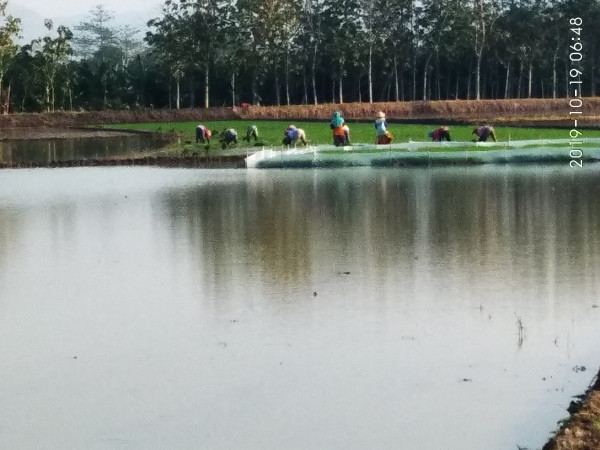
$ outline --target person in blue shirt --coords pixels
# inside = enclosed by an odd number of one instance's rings
[[[298,128],[291,124],[284,133],[283,145],[295,145],[299,139],[305,146],[307,143],[305,133],[303,129]]]
[[[391,134],[387,129],[388,125],[385,117],[385,113],[381,111],[377,113],[377,118],[375,122],[376,136],[376,144],[381,145],[390,144],[393,138]]]

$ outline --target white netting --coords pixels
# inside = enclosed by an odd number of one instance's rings
[[[565,158],[569,155],[569,151],[580,145],[585,146],[583,152],[587,159],[600,159],[600,138],[586,138],[577,140],[561,139],[518,140],[493,142],[477,142],[453,141],[449,142],[413,141],[385,145],[365,144],[356,144],[352,146],[338,147],[331,145],[319,145],[291,148],[264,148],[247,157],[246,164],[247,168],[262,167],[278,167],[298,165],[307,166],[350,165],[370,165],[375,162],[382,163],[387,159],[391,162],[397,160],[415,161],[421,158],[436,161],[463,158],[479,162],[489,162],[530,159],[549,160]],[[451,151],[442,151],[446,148],[455,149]]]

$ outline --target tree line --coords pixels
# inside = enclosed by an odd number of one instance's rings
[[[598,88],[600,33],[600,0],[165,0],[159,16],[149,21],[145,30],[113,27],[114,14],[98,4],[86,20],[71,29],[46,19],[47,35],[24,45],[15,44],[20,32],[20,20],[6,13],[7,0],[0,0],[0,105],[4,111],[42,111],[148,108],[186,108],[239,105],[244,103],[276,105],[387,101],[504,98],[560,98],[572,96],[576,87],[580,95],[595,96]]]

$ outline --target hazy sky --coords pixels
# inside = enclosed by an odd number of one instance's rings
[[[90,17],[90,11],[95,9],[96,5],[102,5],[108,11],[114,13],[114,20],[111,25],[117,27],[128,25],[145,33],[147,20],[160,16],[161,7],[165,0],[105,0],[101,1],[95,0],[8,0],[8,13],[21,19],[22,35],[22,42],[27,43],[33,39],[46,35],[47,31],[44,27],[44,18],[52,19],[55,25],[55,30],[58,25],[64,25],[71,28]]]
[[[158,10],[163,1],[159,0],[104,0],[100,1],[96,0],[9,0],[9,5],[20,6],[30,9],[45,17],[55,17],[64,16],[85,15],[97,5],[102,4],[107,10],[111,10],[118,14],[119,13],[154,10]]]

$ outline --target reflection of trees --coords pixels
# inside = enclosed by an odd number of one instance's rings
[[[483,272],[502,271],[508,277],[525,277],[528,281],[553,278],[558,267],[574,276],[597,263],[600,246],[599,223],[600,219],[599,188],[591,177],[576,177],[549,172],[470,168],[460,169],[269,171],[259,171],[230,183],[206,184],[182,192],[170,194],[166,200],[178,239],[186,239],[191,250],[215,273],[226,274],[227,268],[243,259],[250,261],[260,276],[266,275],[277,283],[295,285],[309,279],[317,267],[343,271],[344,264],[357,263],[375,278],[384,278],[391,273],[402,273],[406,276],[419,277],[423,268],[434,273],[433,277],[457,276],[475,279]]]
[[[506,283],[515,282],[515,278],[528,283],[533,295],[543,298],[552,297],[558,273],[563,284],[585,282],[590,293],[594,291],[597,280],[591,268],[597,264],[600,251],[600,188],[591,176],[583,175],[575,177],[568,173],[543,171],[539,168],[525,171],[488,171],[476,176],[465,171],[465,177],[443,176],[432,179],[432,201],[429,206],[429,218],[431,222],[430,247],[438,260],[447,261],[455,256],[455,263],[474,280],[485,270],[494,270],[505,277]]]
[[[21,216],[16,211],[9,209],[0,209],[0,270],[4,270],[10,255],[10,250],[13,246],[10,243],[17,241],[21,230]]]
[[[343,267],[348,258],[358,258],[379,267],[384,267],[390,254],[395,254],[399,246],[396,242],[414,234],[414,217],[410,215],[411,189],[405,179],[390,180],[385,176],[375,180],[370,177],[348,177],[348,173],[304,172],[288,177],[284,174],[273,177],[266,171],[262,175],[247,183],[243,182],[203,185],[182,193],[170,195],[167,201],[178,236],[187,235],[191,246],[205,261],[205,265],[219,271],[244,257],[250,258],[257,271],[281,283],[294,285],[308,278],[313,271],[315,263],[324,259],[332,261],[318,265],[328,267]]]
[[[9,140],[0,143],[0,162],[15,163],[32,163],[45,164],[60,161],[69,161],[121,155],[129,155],[160,148],[168,142],[166,137],[152,134],[138,134],[129,136],[117,136],[94,138],[60,139]]]

